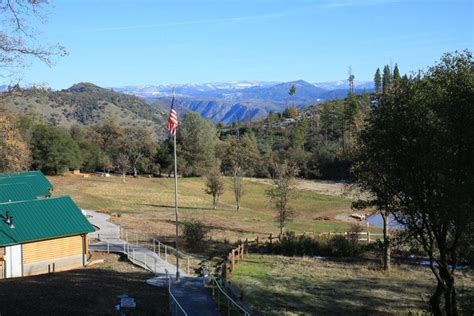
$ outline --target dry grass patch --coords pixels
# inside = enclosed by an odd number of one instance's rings
[[[166,178],[128,178],[126,183],[122,183],[118,176],[108,178],[93,176],[86,178],[71,176],[49,177],[55,187],[54,195],[69,194],[82,208],[108,211],[121,214],[113,220],[129,229],[140,231],[164,238],[174,236],[174,180]],[[182,219],[198,219],[211,229],[210,234],[214,239],[223,240],[224,238],[232,241],[241,238],[254,238],[258,235],[278,234],[278,230],[274,220],[275,212],[271,207],[265,194],[268,184],[245,180],[244,187],[245,193],[242,200],[242,207],[240,211],[235,210],[235,203],[230,179],[225,180],[226,191],[221,198],[217,210],[212,210],[212,198],[204,192],[204,180],[200,178],[184,178],[179,180],[179,193],[180,213]],[[308,190],[301,190],[289,205],[297,212],[294,220],[288,225],[288,229],[298,232],[309,231],[340,231],[347,230],[349,224],[336,220],[322,221],[314,220],[315,217],[324,216],[332,217],[340,212],[349,211],[351,201],[343,197],[327,195]]]
[[[377,269],[376,265],[367,261],[347,263],[343,262],[315,260],[311,258],[290,257],[250,254],[238,268],[231,281],[244,292],[244,299],[248,302],[261,314],[271,315],[348,315],[423,314],[427,312],[428,299],[434,284],[434,278],[429,268],[405,265],[395,265],[393,271],[389,274]],[[472,301],[474,290],[474,281],[471,273],[459,274],[459,291],[461,303],[465,305]]]

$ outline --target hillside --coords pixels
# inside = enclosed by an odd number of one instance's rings
[[[120,93],[99,87],[90,83],[78,83],[65,90],[53,91],[42,89],[16,89],[0,94],[0,106],[19,113],[37,113],[49,123],[56,126],[69,127],[75,124],[86,125],[92,125],[108,119],[113,119],[124,127],[133,126],[140,126],[150,129],[155,138],[161,138],[164,134],[165,123],[167,116],[166,112],[149,104],[136,96]]]

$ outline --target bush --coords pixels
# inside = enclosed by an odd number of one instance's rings
[[[345,235],[337,235],[329,239],[323,238],[314,238],[304,235],[296,236],[294,232],[286,232],[282,237],[279,242],[275,243],[266,249],[273,253],[288,256],[316,256],[339,257],[356,257],[360,255],[364,249],[363,246],[358,243],[357,239],[353,238],[348,239]]]
[[[347,239],[346,236],[340,235],[336,235],[328,240],[326,247],[326,252],[325,250],[327,256],[336,257],[351,257],[360,255],[361,251],[361,248],[357,241]]]
[[[203,223],[197,220],[186,220],[181,222],[182,232],[183,236],[186,241],[190,246],[194,246],[200,243],[206,236],[208,232],[208,230]]]
[[[274,246],[272,250],[273,252],[287,256],[317,255],[320,251],[321,247],[319,240],[303,235],[296,237],[294,232],[286,232],[278,243],[274,244]]]

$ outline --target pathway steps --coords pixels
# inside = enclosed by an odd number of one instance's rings
[[[152,272],[156,276],[146,281],[149,284],[155,286],[166,286],[166,271],[172,274],[173,279],[176,272],[176,266],[164,260],[151,250],[138,245],[131,244],[120,238],[120,227],[117,225],[108,221],[109,217],[108,215],[90,210],[85,210],[88,219],[98,230],[88,235],[91,238],[99,239],[99,241],[90,244],[89,249],[93,251],[110,252],[127,254],[129,260],[133,263]],[[204,288],[204,283],[202,277],[193,276],[180,269],[180,274],[181,278],[178,282],[172,281],[171,291],[179,303],[188,315],[202,315],[207,316],[220,315],[217,305],[209,291]]]

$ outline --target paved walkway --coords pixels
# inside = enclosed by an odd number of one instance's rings
[[[86,210],[87,218],[98,230],[89,234],[89,237],[101,240],[90,244],[89,249],[95,251],[122,253],[127,254],[129,260],[133,263],[154,273],[156,277],[147,280],[147,283],[154,286],[166,286],[166,274],[165,270],[169,271],[173,278],[177,267],[164,260],[151,250],[140,246],[131,244],[120,238],[120,227],[117,225],[108,221],[109,217],[108,215],[89,210]],[[216,304],[208,290],[203,287],[203,278],[189,275],[180,269],[180,281],[176,282],[172,282],[171,291],[188,315],[220,315]]]

